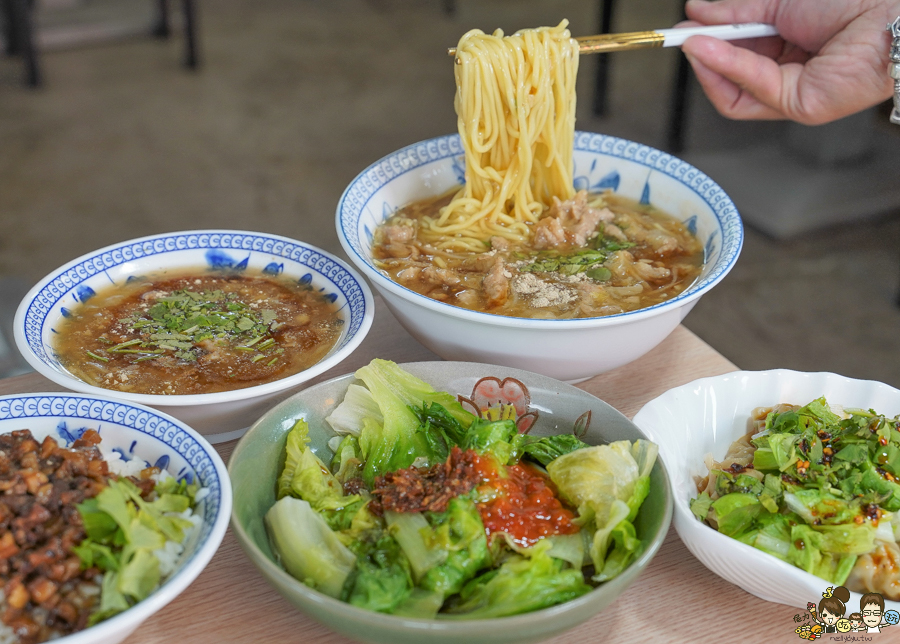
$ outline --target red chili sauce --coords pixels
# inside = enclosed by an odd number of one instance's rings
[[[530,547],[541,538],[557,534],[576,534],[580,528],[572,523],[576,513],[565,508],[557,497],[555,487],[547,476],[534,467],[522,463],[505,467],[507,476],[503,478],[497,465],[492,459],[482,457],[477,460],[476,466],[482,474],[484,482],[476,488],[482,496],[494,496],[489,501],[477,503],[489,541],[493,533],[506,532],[519,546]]]

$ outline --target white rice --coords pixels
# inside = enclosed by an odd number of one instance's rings
[[[108,464],[109,470],[114,474],[121,476],[139,476],[142,470],[149,466],[142,459],[135,457],[130,460],[125,460],[119,452],[105,449],[102,442],[99,447],[101,454]]]
[[[159,561],[161,578],[166,578],[176,571],[180,562],[182,555],[186,552],[193,550],[194,543],[199,534],[202,521],[201,517],[193,514],[192,510],[189,508],[181,513],[170,513],[170,516],[178,516],[191,522],[193,526],[184,530],[184,537],[181,543],[167,540],[162,548],[152,551]]]

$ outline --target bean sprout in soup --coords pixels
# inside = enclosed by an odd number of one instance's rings
[[[279,277],[207,273],[197,269],[189,274],[134,281],[102,291],[81,305],[57,328],[54,350],[62,365],[76,377],[95,386],[132,393],[174,395],[210,393],[240,389],[275,381],[305,370],[325,358],[340,336],[344,322],[333,302],[314,288]]]

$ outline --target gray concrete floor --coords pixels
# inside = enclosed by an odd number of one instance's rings
[[[341,255],[332,220],[339,194],[355,174],[377,158],[411,142],[455,131],[453,68],[443,51],[470,27],[512,29],[570,19],[575,36],[596,32],[597,0],[458,0],[455,16],[444,15],[441,0],[218,0],[200,3],[202,69],[194,74],[181,69],[182,42],[177,33],[169,42],[137,37],[47,53],[43,57],[46,86],[36,92],[20,87],[20,62],[0,58],[0,282],[0,319],[17,305],[14,284],[31,284],[62,263],[105,244],[156,232],[205,227],[257,229],[301,239]],[[698,304],[685,323],[743,369],[786,368],[833,371],[900,385],[900,311],[892,303],[898,287],[900,221],[889,213],[879,221],[829,229],[792,242],[777,242],[749,229],[744,254],[731,275]],[[594,60],[584,58],[579,78],[579,128],[622,136],[659,147],[664,146],[668,101],[677,51],[625,52],[614,57],[610,116],[599,120],[589,114]],[[688,134],[688,150],[733,150],[782,134],[782,123],[731,123],[717,115],[694,86]],[[675,0],[635,0],[618,5],[615,29],[621,31],[670,26],[680,17]],[[134,5],[133,15],[146,14],[148,1],[126,0]],[[46,14],[43,22],[59,28],[60,17]],[[98,2],[81,1],[94,12]]]

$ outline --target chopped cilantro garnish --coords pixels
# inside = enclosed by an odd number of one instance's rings
[[[256,310],[237,299],[237,295],[219,290],[194,291],[185,289],[173,292],[157,300],[143,315],[137,314],[118,321],[139,337],[118,344],[107,349],[110,353],[141,354],[135,361],[147,360],[168,353],[181,360],[192,362],[198,359],[197,345],[207,340],[230,341],[238,350],[258,353],[260,360],[277,342],[270,334],[278,325],[276,312],[270,309]],[[98,354],[90,354],[97,359],[109,361]]]
[[[593,249],[583,249],[563,254],[557,251],[540,251],[531,255],[532,262],[519,267],[521,272],[554,272],[563,275],[575,275],[579,273],[587,273],[591,279],[598,279],[592,276],[591,271],[596,270],[607,258],[607,253]],[[608,273],[608,269],[601,269]]]

